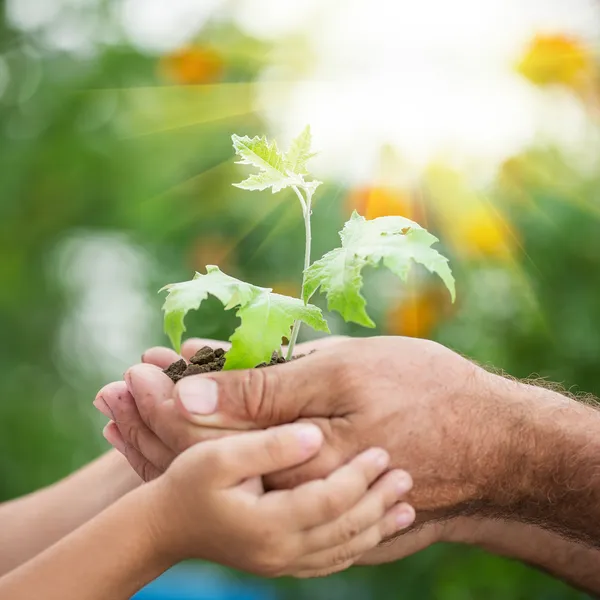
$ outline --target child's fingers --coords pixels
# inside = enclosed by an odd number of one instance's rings
[[[321,430],[315,425],[298,423],[273,427],[263,431],[255,431],[204,443],[200,450],[207,467],[203,468],[206,477],[219,487],[230,487],[250,478],[286,469],[304,462],[314,455],[322,445],[323,439]]]
[[[306,556],[297,563],[297,569],[292,573],[298,577],[314,577],[323,576],[346,569],[353,564],[363,555],[374,548],[383,540],[404,529],[414,522],[415,516],[414,509],[406,503],[399,503],[389,510],[379,521],[346,542],[335,547],[320,551]]]
[[[395,505],[412,487],[412,480],[406,471],[395,470],[387,473],[380,478],[354,506],[336,520],[316,527],[303,533],[303,545],[305,552],[311,553],[335,547],[347,542],[362,532],[379,523],[389,509]]]
[[[272,503],[273,509],[277,511],[276,505],[294,520],[298,529],[308,529],[336,520],[351,508],[363,497],[370,486],[387,468],[390,458],[385,450],[378,448],[372,448],[360,454],[347,464],[339,468],[325,479],[305,483],[292,490],[268,493],[262,500],[266,503]]]

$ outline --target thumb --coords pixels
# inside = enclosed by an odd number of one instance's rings
[[[219,487],[231,487],[251,478],[279,471],[301,464],[316,454],[323,443],[323,434],[317,426],[309,424],[291,424],[272,428],[262,431],[255,431],[208,442],[195,446],[193,450],[198,452],[207,466],[202,469],[203,476]]]
[[[205,427],[235,429],[262,428],[295,421],[302,417],[333,417],[338,407],[334,406],[332,390],[336,390],[337,368],[336,354],[326,350],[285,364],[248,370],[218,372],[186,377],[178,382],[174,390],[174,399],[180,410],[188,420]]]

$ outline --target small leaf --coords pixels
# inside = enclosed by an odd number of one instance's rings
[[[198,309],[209,294],[218,298],[223,304],[226,310],[238,307],[237,315],[241,322],[231,338],[232,347],[226,354],[225,368],[251,368],[263,362],[268,362],[272,354],[280,345],[283,337],[289,335],[290,329],[295,320],[302,320],[318,331],[329,331],[320,309],[311,305],[306,305],[299,299],[275,294],[269,289],[251,285],[222,273],[217,266],[206,266],[207,274],[197,273],[192,281],[169,285],[162,289],[169,292],[163,307],[165,315],[164,321],[165,329],[176,351],[180,351],[182,335],[185,331],[184,318],[190,310]]]
[[[300,135],[293,140],[285,157],[285,165],[288,171],[302,175],[307,174],[306,163],[317,154],[311,152],[312,136],[310,127],[308,124]]]
[[[311,151],[311,142],[312,138],[309,125],[307,126],[299,136],[292,141],[289,151],[285,154],[279,150],[275,141],[269,141],[265,136],[250,138],[246,136],[242,137],[236,135],[232,136],[233,146],[240,159],[237,164],[247,164],[258,168],[259,172],[251,175],[243,181],[234,185],[242,189],[251,190],[263,190],[271,187],[273,193],[276,193],[287,187],[296,186],[303,188],[313,194],[320,182],[316,181],[305,182],[304,176],[308,174],[306,168],[307,161],[315,155]]]
[[[367,327],[375,327],[366,310],[366,301],[360,292],[363,284],[362,270],[366,265],[377,266],[381,262],[402,280],[406,280],[412,261],[424,265],[430,272],[438,274],[448,289],[453,302],[455,298],[455,284],[447,259],[430,247],[438,240],[415,222],[400,216],[387,216],[367,221],[355,211],[340,233],[342,246],[328,253],[306,270],[303,294],[305,301],[309,300],[319,287],[327,296],[329,309],[338,311],[346,321],[351,321]]]
[[[302,180],[293,177],[287,172],[285,157],[278,148],[275,141],[269,142],[265,136],[252,138],[233,135],[232,139],[235,152],[241,159],[237,164],[247,164],[259,168],[260,172],[249,176],[246,180],[234,185],[242,189],[251,190],[263,190],[271,187],[273,193],[279,192],[286,187],[298,184]]]
[[[273,351],[281,346],[282,337],[289,336],[291,327],[296,320],[301,320],[317,331],[330,332],[319,308],[311,305],[306,305],[299,299],[272,293],[263,293],[254,297],[252,301],[238,310],[237,316],[241,319],[241,323],[230,339],[232,343],[232,348],[227,354],[225,369],[234,369],[247,368],[270,360]]]

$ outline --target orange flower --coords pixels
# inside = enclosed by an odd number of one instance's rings
[[[225,65],[220,54],[213,49],[201,46],[189,46],[174,52],[162,58],[160,62],[160,69],[166,78],[178,84],[189,85],[211,83],[220,79]]]
[[[398,188],[378,186],[371,186],[373,187],[360,188],[350,193],[347,200],[350,210],[356,210],[367,219],[372,219],[383,216],[391,216],[400,215],[415,220],[415,208],[413,200],[409,193]]]
[[[438,299],[434,294],[428,293],[418,293],[410,296],[389,311],[386,321],[386,329],[389,334],[423,338],[429,337],[434,328],[439,322],[441,315],[440,315]]]
[[[579,40],[562,34],[546,35],[540,35],[535,36],[517,67],[518,72],[537,85],[543,86],[557,84],[578,89],[594,76],[594,63],[592,55]]]
[[[465,254],[472,257],[483,256],[501,258],[508,258],[511,254],[514,244],[514,234],[501,217],[491,210],[482,205],[466,213],[456,221],[453,236],[458,247]]]

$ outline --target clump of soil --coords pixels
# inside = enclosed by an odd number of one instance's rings
[[[215,349],[205,346],[196,352],[196,353],[190,360],[189,364],[183,359],[176,361],[163,371],[175,383],[184,377],[205,373],[218,371],[222,371],[225,361],[225,351],[220,348]],[[285,358],[279,356],[274,352],[269,363],[261,363],[255,368],[260,368],[287,362]],[[300,358],[300,356],[295,356],[292,360]]]

